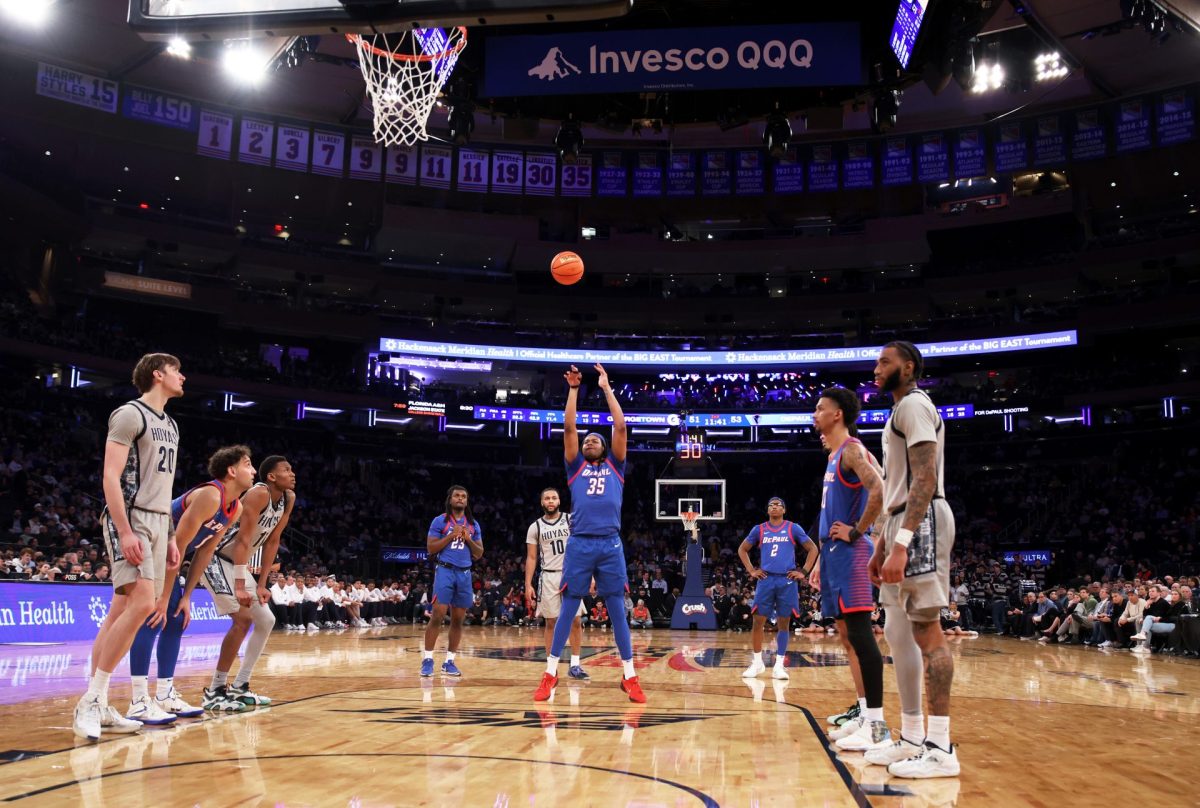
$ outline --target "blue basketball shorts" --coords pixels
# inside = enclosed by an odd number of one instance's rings
[[[441,603],[457,608],[470,608],[473,604],[472,574],[470,570],[455,570],[444,567],[438,566],[435,571],[432,603],[437,604]]]
[[[823,616],[838,618],[848,613],[872,611],[874,604],[874,592],[868,573],[868,565],[875,546],[868,536],[863,536],[851,543],[827,539],[822,544],[820,558],[821,611]]]
[[[757,616],[763,616],[769,619],[785,616],[799,617],[799,605],[797,583],[784,575],[770,574],[768,577],[757,582],[752,612]]]
[[[625,593],[628,589],[626,561],[621,537],[597,538],[572,535],[566,546],[562,579],[563,591],[570,597],[582,597],[588,595],[592,579],[596,580],[597,596],[606,597]]]

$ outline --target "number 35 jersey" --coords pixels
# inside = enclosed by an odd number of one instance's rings
[[[617,537],[620,533],[620,524],[626,463],[607,457],[596,463],[587,462],[580,452],[574,460],[565,463],[572,504],[571,521],[572,535],[600,538]]]

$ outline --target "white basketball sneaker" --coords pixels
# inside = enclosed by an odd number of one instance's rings
[[[140,722],[147,725],[165,725],[173,722],[178,718],[173,713],[169,713],[160,708],[156,702],[147,695],[142,695],[131,702],[130,707],[126,714],[127,719]]]
[[[749,667],[742,673],[742,678],[754,678],[766,671],[766,668],[761,661],[753,661]]]
[[[168,694],[165,698],[156,698],[156,702],[160,709],[181,718],[193,718],[202,716],[204,712],[203,708],[193,706],[186,702],[172,685]]]
[[[101,729],[103,709],[101,705],[99,696],[93,696],[85,695],[78,703],[74,709],[73,730],[77,737],[87,740],[99,740],[101,733]]]
[[[875,745],[891,740],[892,735],[885,721],[864,721],[857,730],[834,742],[837,748],[844,751],[865,751]]]
[[[954,744],[948,752],[927,741],[923,749],[914,757],[891,763],[888,767],[889,774],[898,777],[918,779],[959,776],[960,768]]]
[[[788,680],[790,677],[785,667],[781,662],[777,662],[772,669],[772,678],[778,680]]]
[[[855,733],[867,723],[864,716],[860,715],[853,718],[839,726],[830,730],[828,736],[831,741],[838,741]]]
[[[873,746],[865,751],[864,758],[867,762],[875,765],[888,766],[892,763],[905,760],[921,753],[924,745],[911,742],[902,737]]]
[[[137,732],[143,728],[143,724],[139,721],[129,719],[121,715],[115,707],[109,705],[101,715],[101,726],[103,731],[127,734]]]

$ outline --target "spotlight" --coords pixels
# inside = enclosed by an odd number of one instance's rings
[[[998,63],[989,65],[985,63],[977,67],[974,76],[972,91],[977,94],[999,89],[1003,86],[1005,78],[1004,68]]]
[[[183,59],[189,59],[192,52],[191,44],[179,37],[174,37],[169,42],[165,52],[169,55]]]
[[[580,124],[571,116],[562,123],[554,141],[560,157],[564,164],[575,164],[579,155],[585,144]]]
[[[465,146],[469,141],[475,125],[474,120],[475,105],[469,101],[460,101],[455,103],[449,108],[448,119],[448,126],[451,139],[454,144],[460,146]]]
[[[894,88],[888,88],[877,94],[872,104],[871,115],[872,129],[879,134],[892,130],[896,125],[902,91]]]
[[[227,75],[243,83],[257,85],[265,75],[270,56],[254,48],[250,40],[230,40],[226,42],[226,47],[222,60],[223,67]]]
[[[39,28],[47,22],[51,15],[51,7],[56,0],[0,0],[0,13],[21,26],[33,28]]]
[[[779,159],[785,155],[789,147],[793,132],[787,116],[778,109],[778,103],[776,109],[767,116],[763,137],[763,142],[772,158]]]
[[[1034,60],[1035,70],[1035,80],[1040,82],[1064,77],[1069,73],[1069,69],[1062,61],[1061,57],[1057,52],[1041,54]]]

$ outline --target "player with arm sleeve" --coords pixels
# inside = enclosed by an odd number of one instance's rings
[[[785,518],[786,504],[781,497],[771,497],[767,508],[768,520],[752,528],[738,549],[738,554],[751,579],[757,581],[752,609],[753,619],[751,638],[753,653],[752,663],[742,674],[743,678],[754,678],[766,670],[762,660],[763,633],[766,620],[774,616],[777,624],[776,653],[772,677],[781,680],[789,679],[785,664],[790,631],[790,619],[800,617],[797,583],[810,573],[817,560],[817,549],[803,529]],[[760,567],[754,568],[748,552],[756,547],[760,548]],[[805,547],[806,555],[801,568],[797,568],[796,545]]]
[[[458,677],[462,675],[454,660],[461,640],[463,623],[468,609],[473,606],[472,564],[484,554],[480,525],[473,517],[467,489],[460,485],[452,485],[447,493],[444,512],[433,519],[427,533],[427,547],[430,559],[436,564],[434,579],[431,617],[425,632],[423,657],[420,672],[421,677],[432,677],[434,670],[433,651],[448,609],[451,617],[447,656],[441,668],[443,676]]]
[[[148,724],[167,724],[179,717],[192,718],[203,714],[203,709],[190,706],[174,689],[173,680],[182,635],[190,620],[190,587],[185,595],[178,568],[168,568],[168,584],[150,617],[138,632],[130,652],[130,667],[133,690],[132,705],[126,717]],[[212,479],[191,489],[173,501],[171,514],[175,529],[174,540],[185,563],[196,566],[201,571],[228,527],[238,520],[241,510],[240,496],[253,484],[256,471],[252,463],[249,447],[238,445],[218,449],[209,459],[207,468]],[[157,692],[154,701],[149,698],[148,678],[151,653],[157,651]]]
[[[631,635],[624,613],[624,596],[627,589],[627,567],[620,533],[627,450],[627,431],[623,412],[603,367],[597,363],[598,384],[605,396],[613,422],[611,447],[599,433],[588,433],[580,443],[576,423],[579,388],[582,376],[574,365],[564,376],[569,389],[564,417],[564,459],[572,501],[571,537],[566,546],[564,559],[562,612],[574,615],[594,580],[598,597],[604,601],[611,616],[615,640],[622,662],[623,675],[619,686],[633,702],[644,703],[646,699],[635,671]],[[557,670],[560,655],[568,637],[571,623],[559,620],[555,628],[545,674],[534,694],[535,701],[549,700],[558,681]]]
[[[277,547],[280,535],[287,525],[295,503],[296,474],[289,461],[281,455],[270,455],[263,460],[258,469],[258,480],[241,498],[242,512],[237,523],[230,526],[217,544],[211,560],[203,570],[204,582],[220,615],[231,615],[232,625],[225,635],[210,686],[204,690],[204,708],[215,711],[238,711],[244,708],[270,704],[271,700],[250,690],[250,677],[274,626],[275,616],[266,605],[270,592],[246,568],[252,554],[265,545]],[[239,670],[233,682],[228,683],[228,674],[244,641],[245,646]]]
[[[138,631],[153,610],[156,601],[166,584],[167,568],[179,565],[178,549],[172,540],[170,509],[179,441],[178,427],[164,409],[170,399],[182,396],[184,380],[179,359],[167,353],[153,353],[142,356],[132,372],[132,382],[142,396],[116,408],[109,418],[102,473],[102,484],[105,507],[101,518],[103,537],[110,562],[114,597],[94,641],[91,656],[93,668],[87,691],[74,708],[73,731],[80,739],[99,740],[102,731],[127,734],[142,729],[142,722],[127,719],[108,703],[109,680],[114,669],[129,650]]]
[[[561,587],[563,563],[566,545],[570,537],[570,515],[562,512],[559,491],[553,487],[542,490],[540,501],[543,514],[528,527],[526,540],[527,552],[525,567],[525,596],[527,612],[545,618],[546,652],[550,650],[554,629],[561,612]],[[585,610],[582,602],[573,618],[570,639],[572,654],[568,675],[573,679],[589,681],[590,677],[583,669],[581,662],[582,635],[581,618]],[[540,564],[541,569],[536,592],[533,584],[534,574]]]

